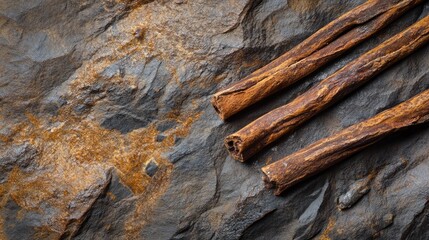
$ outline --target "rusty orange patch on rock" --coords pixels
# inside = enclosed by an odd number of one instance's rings
[[[317,8],[320,2],[320,0],[289,0],[288,3],[289,7],[295,11],[301,13],[305,13],[313,10]]]
[[[329,218],[329,220],[328,224],[325,229],[322,233],[320,237],[320,240],[331,240],[331,237],[330,239],[329,235],[332,231],[335,225],[335,220],[331,218]]]
[[[200,116],[194,112],[188,114],[193,117],[183,117],[179,112],[173,112],[165,117],[177,122],[177,127],[163,132],[166,138],[161,141],[155,141],[159,131],[152,125],[123,134],[117,131],[102,128],[94,116],[76,116],[72,109],[87,100],[83,90],[99,82],[111,86],[116,84],[136,88],[140,80],[131,74],[123,76],[119,73],[109,77],[103,76],[104,70],[121,59],[128,58],[135,62],[145,59],[159,58],[164,61],[167,69],[176,77],[175,70],[169,63],[173,52],[182,58],[195,58],[195,55],[186,48],[182,39],[174,37],[175,32],[166,30],[165,25],[151,23],[151,11],[146,11],[147,6],[136,12],[131,11],[126,21],[118,22],[115,32],[108,28],[103,34],[103,38],[94,39],[91,44],[102,47],[94,49],[89,46],[88,60],[83,61],[82,66],[67,80],[64,95],[67,99],[67,106],[60,109],[57,116],[42,118],[29,114],[26,121],[10,127],[11,134],[0,135],[0,140],[9,146],[28,143],[37,149],[38,154],[32,165],[35,169],[26,169],[14,168],[8,175],[8,180],[0,185],[0,207],[6,205],[9,200],[15,201],[23,210],[19,216],[25,218],[26,211],[34,211],[45,215],[43,205],[56,209],[49,217],[49,223],[36,229],[37,235],[41,238],[60,236],[76,221],[76,215],[82,216],[90,207],[92,203],[83,201],[80,206],[73,207],[74,202],[81,200],[82,194],[94,188],[102,190],[109,180],[107,173],[112,169],[116,169],[120,179],[134,194],[137,199],[135,215],[127,221],[129,239],[136,238],[145,222],[144,218],[168,187],[173,166],[163,155],[174,146],[176,137],[187,137],[191,124]],[[152,159],[156,162],[159,170],[152,178],[146,174],[145,167]],[[144,1],[125,1],[133,8],[139,8]],[[89,104],[94,107],[104,99],[101,95]],[[157,46],[171,42],[172,48],[168,50]],[[137,29],[145,29],[144,34],[134,35]],[[4,221],[0,217],[0,229]],[[114,195],[108,195],[113,201]]]
[[[4,220],[1,216],[0,218],[0,238],[1,240],[6,239],[7,239],[4,233]]]
[[[191,125],[198,116],[185,119],[177,118],[178,127],[164,133],[168,136],[162,141],[157,143],[156,138],[158,132],[154,126],[135,130],[124,135],[117,131],[102,128],[97,122],[72,116],[65,110],[62,114],[47,121],[43,122],[35,116],[28,114],[28,122],[23,123],[16,127],[10,144],[16,144],[29,143],[37,149],[39,153],[35,163],[37,171],[23,171],[16,167],[9,173],[8,181],[0,185],[0,202],[3,207],[10,198],[23,209],[43,213],[42,204],[47,204],[51,207],[58,209],[60,214],[55,216],[49,227],[51,231],[59,233],[64,231],[72,211],[68,206],[80,194],[93,186],[107,181],[106,172],[112,168],[116,169],[121,180],[136,195],[146,194],[137,208],[145,208],[150,200],[156,200],[168,186],[169,176],[172,170],[172,164],[161,155],[169,150],[174,144],[175,137],[183,137],[187,135]],[[155,160],[160,169],[153,179],[145,173],[145,166],[151,160]],[[155,184],[158,188],[148,191],[147,187]]]

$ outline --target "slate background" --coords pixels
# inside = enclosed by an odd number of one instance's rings
[[[0,239],[295,239],[429,239],[429,188],[429,130],[426,125],[396,134],[289,190],[282,197],[277,197],[263,187],[260,168],[315,141],[369,117],[429,88],[429,46],[424,47],[384,72],[341,102],[323,112],[293,133],[283,138],[245,164],[234,161],[227,155],[222,143],[224,137],[242,127],[257,117],[289,101],[351,60],[428,14],[429,2],[410,11],[383,31],[318,72],[225,123],[217,117],[209,102],[211,94],[221,87],[238,80],[281,54],[336,17],[365,1],[321,0],[232,0],[228,1],[178,0],[171,1],[75,0],[1,0],[0,8]],[[359,201],[350,201],[351,209],[339,210],[337,200],[341,196],[351,196]]]

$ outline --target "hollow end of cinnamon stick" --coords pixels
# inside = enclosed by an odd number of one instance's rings
[[[269,189],[274,189],[274,193],[275,195],[279,195],[283,192],[279,191],[279,190],[275,181],[272,181],[267,174],[263,170],[263,174],[262,179],[266,188]]]
[[[275,182],[271,181],[268,176],[264,173],[264,174],[262,178],[263,181],[266,188],[269,189],[274,189],[275,187]]]
[[[217,97],[215,96],[213,96],[211,100],[211,103],[216,112],[222,120],[225,120],[226,118],[225,114],[223,113],[218,105],[217,101]]]
[[[232,157],[236,160],[237,160],[244,163],[245,159],[241,151],[241,146],[242,140],[240,137],[236,136],[228,136],[225,140],[225,145],[228,151]]]

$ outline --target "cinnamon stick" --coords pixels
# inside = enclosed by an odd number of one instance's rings
[[[351,155],[378,141],[385,136],[402,129],[429,121],[429,89],[414,97],[365,121],[351,126],[329,137],[320,140],[301,150],[290,155],[289,156],[262,168],[264,175],[264,180],[268,188],[275,188],[275,194],[278,195],[291,186],[313,175],[322,171],[346,158]]]
[[[235,133],[229,136],[225,140],[225,144],[232,157],[240,161],[244,161],[266,146],[292,130],[318,113],[339,100],[358,87],[368,81],[383,70],[411,53],[424,44],[429,41],[429,15],[410,27],[381,44],[350,63],[289,103],[270,112],[262,116]]]
[[[400,16],[409,9],[424,1],[422,0],[370,0],[365,3],[353,9],[327,25],[286,53],[262,68],[256,71],[240,81],[213,95],[212,102],[214,107],[222,119],[226,119],[253,104],[292,84],[320,68],[346,51],[360,43],[374,34]]]

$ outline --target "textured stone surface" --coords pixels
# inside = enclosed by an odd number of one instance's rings
[[[261,167],[336,131],[373,115],[400,102],[429,87],[429,45],[389,69],[339,103],[322,113],[293,133],[279,141],[247,164],[241,164],[228,157],[222,143],[224,137],[264,113],[287,102],[351,60],[429,13],[428,3],[409,12],[381,33],[362,44],[334,63],[297,84],[225,123],[218,118],[209,103],[210,95],[223,86],[238,80],[282,53],[331,20],[364,1],[266,0],[203,1],[85,0],[72,1],[54,0],[20,1],[2,0],[0,7],[0,239],[154,239],[372,239],[428,239],[429,189],[429,129],[425,126],[399,133],[367,149],[323,173],[300,184],[279,197],[264,189],[261,179]],[[339,210],[339,200],[350,208]]]

